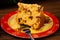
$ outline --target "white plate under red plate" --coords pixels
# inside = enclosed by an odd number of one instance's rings
[[[2,17],[1,22],[1,26],[4,31],[11,35],[22,38],[29,38],[29,36],[27,34],[20,32],[14,30],[9,27],[8,22],[9,17],[10,17],[18,12],[16,11],[12,11],[14,12],[11,12]],[[57,18],[55,16],[48,12],[44,11],[44,15],[45,14],[52,18],[53,22],[53,24],[52,28],[46,31],[40,33],[32,34],[32,37],[35,38],[40,38],[48,36],[56,32],[59,27],[59,22]]]

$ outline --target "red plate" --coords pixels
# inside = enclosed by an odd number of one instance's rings
[[[8,14],[3,17],[2,16],[1,22],[1,26],[4,31],[11,35],[22,38],[28,38],[30,37],[26,34],[21,32],[15,31],[9,27],[8,22],[9,17],[10,17],[18,12],[16,11],[15,11],[8,13]],[[32,37],[35,38],[39,38],[48,36],[52,34],[57,31],[57,30],[59,27],[59,22],[57,18],[53,15],[51,13],[47,12],[44,11],[45,14],[52,18],[53,22],[53,24],[52,28],[46,31],[40,33],[32,34]]]

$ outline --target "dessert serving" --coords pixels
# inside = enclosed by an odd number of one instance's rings
[[[46,15],[44,14],[44,12],[43,12],[43,7],[41,5],[38,5],[38,4],[25,4],[25,3],[18,3],[18,10],[16,14],[9,18],[8,23],[10,25],[11,28],[17,31],[19,31],[20,30],[22,33],[24,29],[30,29],[31,30],[31,33],[37,33],[41,31],[41,29],[44,29],[44,30],[42,30],[43,31],[47,30],[52,27],[52,23],[53,23],[52,19]],[[46,25],[48,26],[45,28]],[[44,28],[45,28],[45,29]]]
[[[59,22],[57,18],[55,16],[48,12],[44,11],[43,10],[44,7],[40,5],[36,4],[30,4],[22,3],[18,2],[18,9],[15,11],[7,13],[6,15],[2,17],[1,22],[1,26],[4,31],[11,35],[21,38],[31,38],[31,39],[44,37],[48,36],[54,33],[55,31],[56,33],[56,31],[59,27]]]

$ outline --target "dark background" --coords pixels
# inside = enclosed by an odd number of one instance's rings
[[[20,2],[29,3],[36,3],[41,5],[44,6],[44,11],[45,11],[49,12],[57,17],[60,22],[60,0],[34,0],[36,1],[32,0],[34,1],[30,0],[32,1],[26,1],[28,0],[24,1],[20,0]],[[15,0],[15,1],[2,0],[0,2],[0,21],[2,17],[6,14],[9,14],[7,13],[15,10],[17,10],[18,7],[17,4],[18,1]],[[0,28],[0,40],[31,40],[29,39],[24,39],[15,37],[10,35],[3,31],[1,27]],[[60,40],[60,27],[55,33],[49,36],[42,38],[38,38],[34,40]]]

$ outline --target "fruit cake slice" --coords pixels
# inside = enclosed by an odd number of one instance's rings
[[[44,24],[45,17],[43,13],[43,7],[39,5],[35,4],[30,4],[18,3],[18,8],[19,6],[17,14],[17,20],[18,24],[25,24],[31,26],[31,28],[36,29],[36,30],[40,29],[40,26],[41,28]]]

